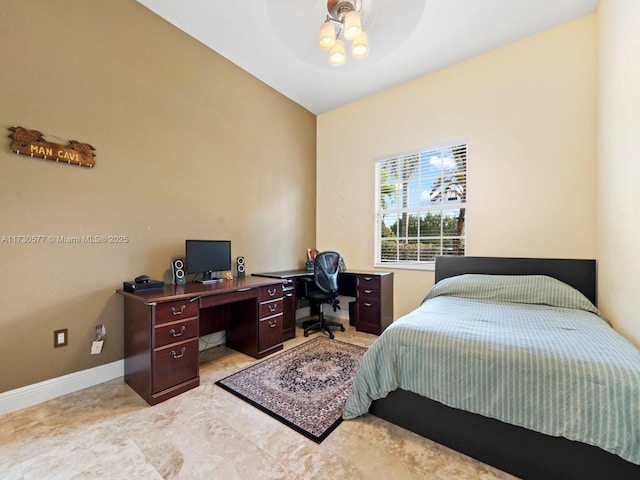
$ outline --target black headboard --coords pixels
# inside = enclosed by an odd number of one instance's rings
[[[566,259],[509,258],[497,257],[465,257],[437,256],[435,260],[435,282],[448,277],[469,273],[503,275],[546,275],[557,279],[573,287],[582,293],[595,305],[597,300],[596,283],[596,260]]]

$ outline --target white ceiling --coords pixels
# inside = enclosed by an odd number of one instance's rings
[[[318,47],[319,29],[326,16],[326,0],[136,0],[154,12],[314,114],[321,114],[367,96],[451,65],[506,44],[596,11],[598,0],[363,0],[363,28],[368,32],[370,53],[360,60],[348,55],[345,64],[337,67],[329,64],[327,52]]]

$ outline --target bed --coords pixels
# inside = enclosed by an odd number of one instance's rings
[[[354,386],[345,406],[344,419],[355,418],[368,412],[521,478],[542,479],[640,479],[640,351],[614,331],[596,308],[596,266],[594,260],[504,258],[487,257],[437,257],[435,284],[417,309],[393,323],[370,347],[354,380]]]

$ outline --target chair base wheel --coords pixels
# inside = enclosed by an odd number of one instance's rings
[[[309,333],[318,332],[326,332],[330,339],[334,339],[335,335],[330,327],[339,328],[342,332],[346,331],[345,327],[340,323],[327,320],[326,321],[323,316],[316,320],[312,320],[303,322],[304,333],[304,337],[308,337]]]

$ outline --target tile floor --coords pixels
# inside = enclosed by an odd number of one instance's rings
[[[201,352],[201,386],[153,407],[149,406],[120,378],[0,417],[0,478],[4,480],[79,479],[302,479],[509,479],[513,477],[372,416],[344,422],[320,445],[309,440],[215,385],[215,381],[256,362],[252,358],[221,346]],[[345,333],[336,332],[337,339],[368,347],[378,337],[359,332],[350,326]],[[299,330],[296,338],[286,342],[285,348],[290,348],[321,333],[305,338]]]

